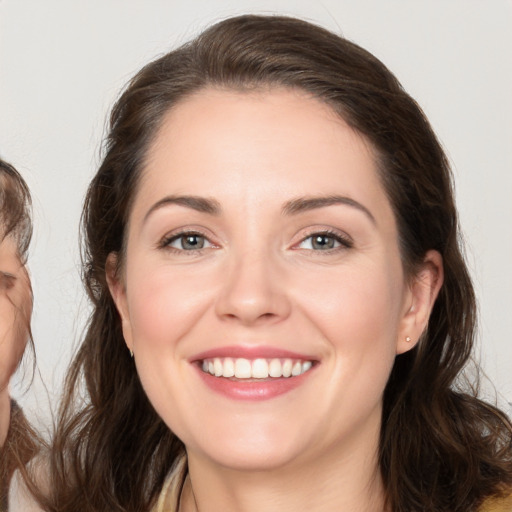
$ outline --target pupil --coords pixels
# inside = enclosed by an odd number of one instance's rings
[[[334,238],[323,235],[319,235],[313,238],[313,247],[316,248],[326,250],[324,249],[329,249],[333,248],[334,244]]]
[[[184,249],[199,249],[203,247],[204,243],[203,238],[197,235],[187,235],[183,237],[182,238],[182,245]]]

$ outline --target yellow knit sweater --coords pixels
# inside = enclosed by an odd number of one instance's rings
[[[507,498],[501,499],[491,499],[485,502],[482,508],[481,507],[481,512],[512,512],[512,495]]]

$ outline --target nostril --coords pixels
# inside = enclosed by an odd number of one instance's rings
[[[254,322],[270,320],[276,318],[278,315],[274,313],[270,312],[259,314],[250,315],[239,312],[240,313],[227,313],[223,315],[225,319],[234,320],[239,320],[248,322],[252,323]]]

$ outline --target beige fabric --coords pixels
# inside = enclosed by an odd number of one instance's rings
[[[174,468],[169,475],[157,502],[152,512],[178,512],[180,495],[186,474],[187,466],[186,456],[182,456],[177,462]]]
[[[178,512],[180,496],[187,471],[186,456],[183,456],[177,463],[175,467],[168,477],[161,494],[157,503],[151,512]],[[481,508],[479,512],[512,512],[512,494],[508,498],[494,498],[487,500]]]
[[[512,512],[512,495],[508,497],[500,499],[491,499],[485,502],[480,511],[481,512]]]

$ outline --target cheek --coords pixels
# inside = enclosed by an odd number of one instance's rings
[[[300,291],[295,289],[296,300],[309,324],[320,331],[328,351],[327,364],[331,365],[330,373],[333,377],[332,393],[341,393],[343,400],[350,398],[351,407],[359,407],[363,404],[374,405],[379,402],[390,373],[396,354],[396,345],[399,334],[403,296],[403,282],[400,266],[395,273],[392,266],[386,266],[386,272],[380,271],[382,267],[368,265],[357,268],[341,269],[337,272],[332,271],[321,274],[304,276]],[[327,400],[335,400],[331,395]]]
[[[359,268],[333,270],[323,273],[309,274],[305,273],[301,281],[300,288],[295,288],[296,301],[313,322],[323,329],[328,338],[334,340],[345,340],[348,344],[352,338],[363,344],[368,343],[374,347],[377,339],[394,340],[399,324],[403,291],[401,274],[390,270],[389,266],[385,272],[369,266],[363,266]]]
[[[16,369],[22,357],[26,344],[28,335],[25,329],[14,321],[13,314],[5,315],[3,311],[0,315],[0,389],[4,389],[7,385],[12,375]]]
[[[149,350],[153,348],[159,348],[163,350],[174,350],[180,339],[191,330],[206,307],[207,288],[202,280],[192,276],[187,272],[178,272],[174,269],[167,269],[163,267],[146,271],[134,270],[128,283],[128,305],[135,350]]]
[[[347,410],[352,418],[365,418],[380,407],[383,393],[395,359],[397,338],[399,330],[402,293],[400,274],[384,273],[366,268],[360,271],[343,272],[304,277],[300,291],[295,290],[296,301],[308,323],[301,331],[306,332],[308,325],[320,332],[326,347],[325,363],[328,367],[329,385],[324,386],[322,395],[317,397],[318,406],[331,413],[324,415],[330,420],[326,428],[330,431],[347,424]]]
[[[188,358],[197,347],[194,343],[197,339],[204,340],[211,336],[211,324],[202,325],[202,318],[212,301],[211,283],[205,283],[207,276],[192,272],[189,268],[181,271],[163,266],[155,266],[152,270],[142,271],[138,269],[150,266],[134,265],[132,273],[128,268],[127,276],[128,304],[135,362],[140,380],[145,392],[156,411],[172,431],[182,440],[186,440],[194,420],[190,415],[196,410],[192,405],[197,399],[197,391],[191,378],[191,369]]]

